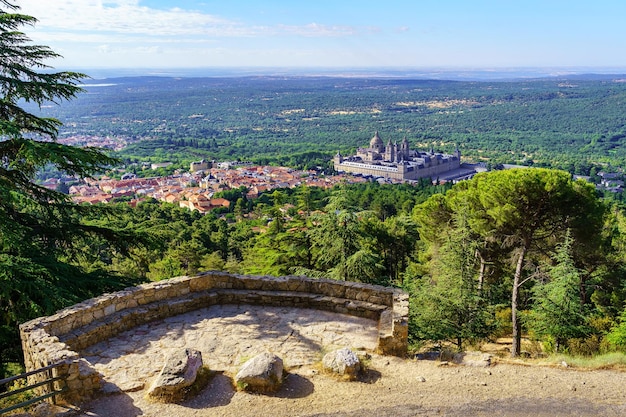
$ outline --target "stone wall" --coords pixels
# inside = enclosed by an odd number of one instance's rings
[[[54,315],[33,320],[21,325],[20,332],[27,371],[61,362],[65,364],[55,370],[57,375],[67,375],[66,381],[68,389],[63,399],[68,402],[73,403],[90,398],[102,389],[102,379],[89,362],[79,356],[78,352],[92,345],[139,325],[216,304],[248,304],[319,309],[379,320],[379,334],[378,353],[399,356],[406,354],[408,333],[408,294],[396,289],[356,283],[297,277],[278,277],[244,276],[218,272],[209,272],[192,277],[185,276],[146,284],[91,299],[59,311]]]

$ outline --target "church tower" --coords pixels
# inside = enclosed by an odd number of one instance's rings
[[[409,144],[405,136],[403,139],[401,146],[401,151],[403,159],[404,160],[409,160],[410,154]]]
[[[458,147],[458,143],[456,147],[456,148],[453,154],[453,156],[457,158],[460,162],[461,157],[461,153]]]
[[[394,156],[393,147],[390,139],[389,139],[385,148],[385,154],[384,159],[385,161],[394,162]]]
[[[397,142],[398,141],[394,142],[394,148],[393,150],[394,154],[394,158],[395,158],[394,162],[399,162],[403,160],[404,159],[402,156],[401,147],[398,146]]]

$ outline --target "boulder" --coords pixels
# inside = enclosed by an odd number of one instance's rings
[[[323,358],[322,363],[323,367],[327,370],[349,378],[351,380],[356,379],[361,369],[361,363],[357,355],[351,350],[347,348],[343,348],[327,353]]]
[[[167,360],[160,373],[150,388],[147,394],[150,397],[165,402],[176,402],[184,399],[190,387],[195,381],[199,370],[203,365],[201,352],[191,349],[185,349],[171,355]]]
[[[276,392],[282,384],[283,380],[283,362],[281,358],[269,352],[265,352],[245,362],[235,377],[235,382],[237,386],[244,390],[259,393],[267,393]]]
[[[479,367],[487,367],[491,366],[492,359],[492,355],[490,354],[479,352],[465,352],[463,353],[459,353],[454,356],[454,363],[461,364],[466,366]]]

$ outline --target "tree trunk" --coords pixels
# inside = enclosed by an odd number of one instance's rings
[[[480,295],[482,291],[484,283],[484,279],[486,268],[486,264],[485,260],[479,250],[476,250],[476,256],[479,258],[480,262],[480,266],[478,280],[478,284],[477,289]]]
[[[512,339],[511,356],[516,357],[520,354],[521,346],[521,324],[517,314],[517,307],[519,294],[519,290],[525,257],[527,251],[528,245],[525,243],[521,250],[517,263],[514,278],[511,300],[512,328]]]

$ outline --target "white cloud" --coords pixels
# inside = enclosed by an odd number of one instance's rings
[[[147,44],[152,43],[165,44],[172,43],[179,44],[183,43],[188,44],[196,44],[200,45],[217,43],[214,39],[193,37],[178,36],[174,37],[164,37],[143,35],[114,37],[106,34],[92,33],[82,33],[78,36],[75,32],[55,32],[35,32],[28,36],[36,43],[42,44],[49,43],[78,43],[95,44],[106,43],[117,44],[142,43]]]
[[[106,44],[104,45],[102,45],[97,48],[99,53],[106,54],[112,53],[113,52],[111,46]]]
[[[175,8],[168,10],[158,10],[140,6],[137,0],[119,0],[103,2],[99,0],[23,0],[19,3],[22,8],[22,12],[37,17],[39,21],[36,26],[36,30],[56,30],[98,32],[105,32],[111,34],[150,34],[173,35],[210,34],[214,35],[219,34],[238,36],[245,35],[246,29],[235,22],[226,20],[215,16],[194,11],[186,11],[179,8]]]
[[[303,26],[297,26],[281,25],[277,26],[277,31],[289,34],[307,37],[331,37],[350,36],[357,35],[358,31],[357,29],[351,26],[336,26],[338,25],[331,26],[315,23],[311,23]]]
[[[338,50],[334,52],[335,57],[330,57],[328,52],[335,39],[355,38],[380,33],[380,28],[345,25],[331,25],[315,22],[304,24],[291,24],[287,21],[281,24],[264,25],[254,22],[246,23],[195,10],[183,9],[181,5],[165,10],[142,6],[141,0],[16,0],[21,7],[21,12],[36,17],[39,21],[35,27],[23,29],[35,43],[49,46],[64,57],[51,64],[73,67],[148,66],[256,65],[304,65],[308,57],[313,65],[322,65],[327,61],[333,63],[345,56],[347,52]]]
[[[237,37],[293,35],[309,37],[325,37],[352,36],[357,34],[357,29],[350,26],[331,26],[314,23],[299,26],[287,25],[265,26],[247,26],[239,22],[222,18],[218,16],[191,10],[186,10],[176,7],[166,10],[151,9],[140,5],[138,0],[22,0],[18,3],[22,8],[22,12],[36,17],[39,21],[35,28],[36,32],[54,31],[83,32],[100,32],[110,36],[148,35],[161,36],[192,36]]]

